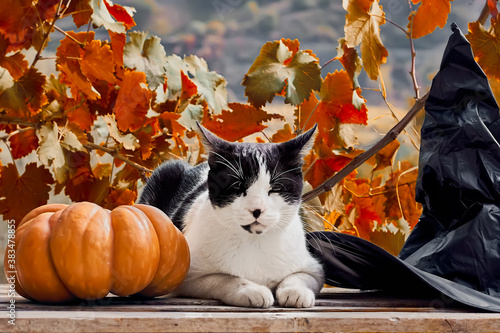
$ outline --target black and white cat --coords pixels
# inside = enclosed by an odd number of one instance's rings
[[[321,265],[308,253],[299,211],[303,184],[302,172],[303,154],[311,148],[315,128],[287,142],[277,144],[231,143],[220,139],[200,125],[200,133],[208,152],[208,162],[195,167],[183,162],[168,162],[157,168],[148,181],[138,201],[161,208],[183,232],[190,247],[191,264],[188,276],[175,295],[218,300],[231,305],[267,308],[274,304],[274,294],[279,305],[289,307],[313,307],[316,295],[323,285],[323,273]]]

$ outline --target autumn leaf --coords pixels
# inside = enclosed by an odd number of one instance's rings
[[[213,71],[209,71],[206,61],[192,54],[191,56],[185,57],[184,61],[187,65],[187,73],[191,80],[197,87],[198,92],[200,95],[199,100],[206,102],[213,114],[218,115],[220,114],[222,110],[227,110],[228,106],[227,101],[227,91],[226,89],[227,83],[223,76],[220,75]]]
[[[129,34],[130,41],[126,43],[123,54],[124,65],[129,68],[133,69],[133,68],[146,74],[147,82],[151,90],[156,89],[159,85],[164,83],[165,79],[165,72],[164,65],[167,61],[166,53],[160,42],[160,38],[153,36],[146,39],[148,33],[142,32],[130,32]]]
[[[411,13],[409,17],[408,31],[412,30],[412,38],[420,38],[433,32],[438,26],[442,29],[446,24],[451,8],[451,0],[421,0],[418,8],[415,14]],[[414,15],[413,22],[413,26],[410,18]],[[413,1],[414,5],[419,1]]]
[[[38,147],[38,138],[36,134],[36,129],[28,129],[15,134],[10,136],[9,139],[12,156],[15,160],[23,157],[27,155]]]
[[[76,99],[68,98],[63,108],[66,115],[69,121],[77,125],[81,129],[86,131],[90,131],[96,119],[96,115],[91,112],[87,104],[83,98],[77,101]]]
[[[497,6],[497,0],[487,0],[487,2],[489,10],[490,13],[493,18],[496,18],[498,15],[499,14]]]
[[[178,112],[184,111],[193,98],[197,96],[198,90],[196,84],[192,82],[190,78],[185,74],[183,70],[181,70],[181,76],[182,86],[181,93],[176,110]],[[199,107],[203,108],[200,104]]]
[[[358,77],[361,72],[363,65],[361,60],[358,56],[356,49],[352,47],[348,47],[345,41],[345,38],[339,38],[339,44],[337,48],[337,56],[336,58],[340,61],[348,75],[351,80],[354,89],[358,89],[360,86],[358,81]]]
[[[296,136],[293,132],[290,125],[291,124],[285,123],[284,127],[276,132],[271,138],[271,141],[274,143],[284,142],[288,141],[292,139]]]
[[[121,6],[117,4],[113,4],[108,0],[104,0],[104,2],[108,11],[115,19],[123,24],[127,30],[129,30],[136,25],[136,24],[132,16],[135,12],[135,9],[131,7]]]
[[[90,5],[90,0],[72,0],[67,3],[66,13],[71,13],[76,27],[80,27],[88,23],[93,13],[92,7]]]
[[[13,79],[18,80],[28,69],[28,63],[25,59],[25,57],[22,53],[18,52],[7,56],[8,51],[7,50],[9,45],[7,39],[0,33],[0,67],[7,69],[13,78]]]
[[[40,144],[37,151],[41,163],[48,167],[53,166],[57,183],[63,183],[66,179],[66,174],[67,168],[63,150],[60,140],[59,130],[57,125],[55,122],[52,124],[43,125],[37,132]]]
[[[167,99],[171,100],[176,99],[181,91],[182,87],[182,82],[181,71],[187,72],[188,66],[180,56],[176,55],[169,55],[164,66],[165,74],[167,78],[168,86],[168,92]]]
[[[396,139],[377,152],[375,155],[376,164],[371,172],[382,170],[387,167],[392,166],[398,149],[399,149],[400,145],[399,141]]]
[[[150,105],[150,100],[152,95],[150,89],[149,91],[146,85],[146,75],[142,72],[137,72],[129,70],[125,71],[123,80],[121,83],[120,88],[113,111],[115,114],[118,127],[121,131],[134,131],[140,128],[143,124],[146,118],[146,115]]]
[[[37,163],[28,163],[25,168],[25,172],[20,176],[15,165],[11,164],[0,168],[0,213],[3,214],[3,219],[8,220],[12,219],[19,222],[28,212],[37,207],[46,204],[49,198],[50,186],[54,181],[50,172],[42,166],[37,166]]]
[[[119,67],[124,66],[124,57],[123,55],[126,42],[126,34],[115,33],[111,31],[108,31],[111,41],[111,46],[115,63],[115,65]]]
[[[91,16],[93,24],[98,27],[103,26],[106,30],[115,32],[116,33],[126,33],[126,25],[120,21],[116,21],[111,15],[108,9],[108,4],[106,4],[107,1],[111,4],[111,1],[107,0],[90,0],[89,4],[93,11]],[[132,12],[128,12],[130,16],[134,13]]]
[[[493,29],[491,32],[486,30],[480,22],[472,22],[468,24],[469,32],[466,36],[470,43],[476,60],[481,67],[488,76],[497,80],[500,81],[500,35],[496,35],[495,32],[500,33],[500,22],[496,20],[491,19]]]
[[[76,202],[83,201],[89,201],[101,205],[109,192],[109,178],[104,176],[100,179],[95,177],[91,169],[87,166],[80,166],[77,170],[66,182],[65,193],[72,200]]]
[[[251,106],[238,103],[230,103],[229,106],[232,111],[228,111],[224,110],[220,115],[212,117],[214,119],[204,119],[203,124],[207,129],[213,132],[223,139],[230,141],[236,141],[250,135],[264,130],[268,126],[261,124],[272,119],[284,119],[280,114],[269,114],[263,110]]]
[[[132,151],[140,147],[139,140],[132,133],[122,134],[118,129],[117,123],[115,119],[112,115],[106,115],[101,118],[106,125],[109,132],[110,137],[115,140],[119,144],[121,144],[124,148]]]
[[[306,51],[299,51],[294,54],[281,40],[267,43],[261,48],[260,53],[245,76],[242,83],[245,87],[245,94],[252,105],[258,108],[273,100],[274,96],[283,92],[285,97],[285,102],[295,105],[301,104],[304,100],[308,99],[312,90],[319,90],[321,85],[320,68],[318,59]]]
[[[60,0],[49,0],[32,2],[31,0],[17,0],[14,5],[10,0],[0,0],[0,10],[0,34],[3,34],[9,42],[9,46],[7,47],[7,51],[17,51],[24,48],[27,49],[31,47],[33,39],[38,37],[39,33],[44,31],[37,29],[38,25],[46,20],[49,20],[55,16],[55,11]]]
[[[30,68],[23,76],[13,82],[13,85],[9,88],[3,91],[0,96],[0,108],[4,108],[14,116],[21,116],[28,117],[39,112],[41,106],[46,99],[44,92],[44,86],[47,78],[39,72],[38,72],[36,68]]]
[[[92,167],[92,172],[95,177],[100,180],[111,177],[113,168],[111,163],[97,163],[95,167],[93,169]]]
[[[97,40],[92,40],[85,45],[85,49],[80,63],[82,72],[86,77],[92,81],[104,80],[109,84],[115,84],[116,80],[114,73],[115,70],[114,65],[114,56],[109,45],[100,43],[102,42]]]
[[[365,71],[372,80],[377,80],[380,72],[380,65],[386,62],[388,56],[388,52],[381,40],[379,27],[385,23],[385,14],[379,4],[379,0],[345,0],[343,3],[344,9],[348,12],[346,15],[346,24],[344,28],[346,45],[351,48],[353,48],[361,44],[361,55]]]
[[[370,189],[371,187],[367,179],[359,179],[348,180],[344,183],[345,188],[350,192],[351,200],[346,206],[346,213],[349,214],[354,211],[354,225],[355,225],[360,237],[370,240],[371,234],[374,230],[376,223],[380,224],[382,221],[380,217],[375,210],[375,207],[373,202],[373,198],[369,196]]]
[[[104,208],[110,209],[111,210],[121,205],[133,205],[137,197],[137,191],[133,191],[129,189],[112,189],[109,193],[105,200],[104,204]]]

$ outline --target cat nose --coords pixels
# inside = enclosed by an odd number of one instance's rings
[[[256,209],[256,210],[251,211],[252,215],[256,218],[257,218],[261,215],[262,211],[260,209]]]

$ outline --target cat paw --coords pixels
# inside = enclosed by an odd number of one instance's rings
[[[305,288],[291,287],[284,288],[279,288],[276,292],[277,299],[280,306],[285,307],[310,308],[314,306],[315,302],[315,296],[313,292],[309,289]]]
[[[264,286],[255,284],[250,284],[240,287],[239,289],[227,303],[238,306],[249,307],[264,308],[268,308],[273,305],[274,301],[273,295],[270,289]]]

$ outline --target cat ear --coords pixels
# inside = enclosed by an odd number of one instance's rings
[[[205,128],[197,121],[197,125],[199,129],[198,133],[200,134],[201,140],[207,151],[214,151],[227,149],[229,142],[220,138]]]
[[[282,148],[285,153],[290,154],[294,156],[298,156],[302,157],[312,148],[316,135],[317,123],[311,129],[293,139],[286,142],[280,144]]]

